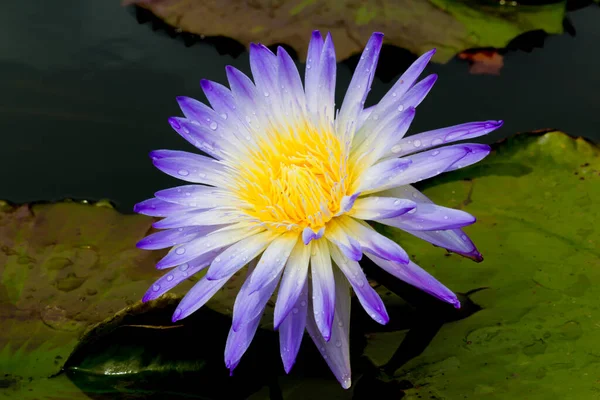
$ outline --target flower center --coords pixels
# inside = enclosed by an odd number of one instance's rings
[[[341,201],[348,187],[348,173],[347,158],[341,143],[330,130],[320,130],[307,123],[298,128],[288,127],[269,133],[259,141],[256,149],[250,150],[251,154],[250,161],[241,166],[237,183],[237,195],[250,206],[245,211],[269,229],[278,230],[302,230],[308,226],[316,231],[322,227],[339,211]]]

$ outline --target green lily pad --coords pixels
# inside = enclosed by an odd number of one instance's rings
[[[146,290],[162,273],[154,268],[155,262],[165,254],[161,251],[141,251],[134,244],[150,232],[153,219],[145,216],[120,214],[106,202],[100,202],[95,205],[70,202],[65,203],[26,205],[14,207],[4,203],[0,204],[0,351],[0,371],[5,375],[0,384],[0,391],[21,398],[44,398],[34,388],[53,384],[40,382],[58,373],[84,333],[114,316],[118,312],[139,302]],[[216,310],[226,312],[231,308],[242,279],[235,279],[216,295],[209,305]],[[193,278],[179,286],[172,292],[180,294],[185,293],[198,278]]]
[[[406,391],[407,398],[468,399],[588,399],[600,396],[600,309],[600,237],[598,200],[600,196],[600,164],[598,148],[582,139],[574,139],[560,132],[552,132],[541,135],[518,135],[499,144],[488,158],[475,166],[447,174],[428,182],[423,192],[436,203],[468,211],[478,218],[477,223],[466,229],[486,259],[480,264],[445,252],[396,229],[379,227],[417,257],[416,261],[453,290],[459,292],[481,289],[469,297],[483,309],[464,319],[445,324],[421,354],[402,365],[394,365],[395,379],[411,381],[416,387]],[[373,335],[364,353],[376,364],[384,365],[410,330]]]
[[[338,60],[342,60],[360,52],[372,32],[377,31],[385,32],[386,43],[405,48],[419,55],[435,47],[439,48],[433,60],[439,62],[446,62],[461,51],[472,48],[492,47],[503,48],[513,39],[523,33],[534,30],[543,30],[550,34],[558,34],[563,32],[562,22],[565,15],[565,1],[541,6],[513,6],[508,0],[506,6],[478,4],[474,2],[447,0],[384,0],[380,1],[300,0],[286,1],[256,0],[241,5],[239,1],[227,1],[219,0],[196,2],[185,0],[123,0],[124,4],[137,4],[148,9],[171,26],[183,31],[200,35],[230,37],[246,45],[251,42],[260,42],[268,45],[282,43],[292,46],[303,60],[306,56],[308,33],[315,29],[333,32]]]

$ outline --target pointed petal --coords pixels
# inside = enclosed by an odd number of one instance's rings
[[[278,237],[271,242],[263,254],[255,270],[250,278],[249,287],[250,292],[258,291],[271,282],[278,276],[283,269],[292,251],[298,240],[299,235],[295,232],[289,232]]]
[[[413,262],[410,262],[406,265],[387,260],[371,255],[367,255],[373,262],[386,271],[396,277],[424,291],[441,300],[451,304],[456,308],[460,308],[460,303],[456,295],[432,276]]]
[[[150,235],[139,241],[136,245],[139,249],[152,250],[162,249],[186,243],[215,230],[215,226],[187,226],[176,229],[171,229],[158,232]]]
[[[354,145],[359,145],[365,138],[371,132],[375,129],[376,125],[382,122],[378,117],[376,120],[375,116],[379,117],[389,115],[392,111],[397,111],[400,105],[402,105],[401,109],[405,109],[409,106],[404,102],[405,95],[414,84],[435,52],[435,49],[420,56],[405,72],[397,81],[394,85],[374,108],[360,130],[357,132],[353,141]]]
[[[317,114],[313,118],[315,122],[331,123],[334,119],[336,71],[336,57],[332,39],[330,34],[328,33],[325,40],[319,61],[317,77],[317,86],[318,90],[317,99]]]
[[[333,373],[344,389],[348,389],[351,385],[351,375],[349,349],[350,297],[348,282],[341,272],[336,269],[334,272],[335,278],[335,316],[330,340],[325,340],[322,336],[318,324],[315,320],[314,316],[308,313],[307,318],[307,329],[312,339]],[[313,305],[309,295],[309,308]]]
[[[318,113],[318,102],[319,90],[318,85],[320,60],[324,42],[320,32],[315,30],[312,34],[308,49],[305,73],[305,83],[306,103],[309,112],[314,115]]]
[[[337,127],[338,135],[344,142],[352,137],[356,128],[360,113],[362,112],[364,104],[372,83],[383,40],[383,33],[376,32],[372,34],[361,56],[345,95],[337,120]]]
[[[267,248],[276,235],[270,231],[265,231],[260,233],[247,237],[234,244],[214,259],[207,273],[206,277],[210,280],[218,280],[235,273],[256,257]]]
[[[370,317],[378,323],[384,325],[389,322],[389,318],[383,302],[378,294],[370,285],[363,271],[358,262],[350,260],[344,257],[334,245],[330,244],[330,249],[333,260],[348,280],[357,296],[364,309]]]
[[[261,312],[260,315],[247,324],[241,327],[238,331],[234,331],[233,328],[230,329],[226,344],[225,353],[225,363],[231,374],[239,363],[243,355],[249,347],[256,333],[262,314]]]
[[[311,229],[313,228],[307,227],[303,230],[302,235],[302,239],[304,244],[307,245],[313,240],[315,240],[319,239],[323,236],[325,231],[325,227],[323,227],[316,232]]]
[[[191,155],[187,157],[173,157],[157,158],[153,159],[153,163],[158,169],[167,174],[176,178],[190,182],[210,185],[215,186],[222,186],[226,180],[226,175],[224,167],[213,159],[199,155]]]
[[[159,229],[179,228],[189,226],[203,226],[228,224],[238,222],[241,218],[240,212],[229,208],[215,208],[211,209],[203,209],[195,210],[184,213],[180,213],[169,216],[157,222],[153,223],[153,227]]]
[[[260,44],[250,43],[250,65],[252,73],[257,90],[265,95],[266,99],[270,95],[278,92],[277,79],[277,58],[273,52],[264,45]]]
[[[378,188],[385,188],[406,170],[410,167],[412,160],[405,158],[395,158],[382,161],[370,167],[360,175],[359,179],[355,181],[354,186],[358,186],[351,191],[357,191],[364,195],[369,193],[378,191]]]
[[[303,120],[306,110],[306,99],[300,76],[297,68],[294,62],[287,52],[280,46],[277,51],[278,69],[279,96],[281,101],[281,106],[285,114]]]
[[[157,298],[190,277],[207,267],[220,250],[221,249],[216,249],[216,250],[206,253],[195,259],[181,265],[176,268],[170,270],[155,282],[148,290],[142,298],[142,302],[146,302]]]
[[[308,306],[308,285],[306,280],[300,291],[299,295],[293,305],[290,312],[286,315],[279,328],[280,352],[285,372],[289,373],[295,362],[301,343],[306,325]]]
[[[304,245],[302,241],[298,240],[289,257],[286,265],[278,292],[274,313],[274,328],[277,329],[289,313],[296,303],[307,281],[307,276],[311,250],[311,245]]]
[[[250,138],[252,139],[254,135],[262,135],[265,124],[263,124],[263,112],[264,102],[262,99],[265,95],[259,95],[257,89],[249,78],[239,70],[231,66],[226,66],[226,73],[235,101],[237,112],[244,121],[253,134]]]
[[[384,219],[377,219],[376,222],[395,227],[405,230],[422,231],[444,230],[460,228],[474,223],[477,220],[472,215],[463,211],[439,206],[431,204],[420,204],[415,208],[407,213],[394,218]]]
[[[370,196],[369,197],[359,198],[355,203],[353,210],[352,217],[364,220],[370,220],[392,218],[400,216],[416,208],[417,204],[411,200],[388,197],[382,197]]]
[[[152,198],[136,204],[134,207],[134,212],[145,215],[156,217],[164,217],[172,214],[190,211],[193,208],[177,204],[166,202],[162,200],[156,198]]]
[[[173,323],[190,315],[201,307],[231,278],[233,274],[220,280],[208,280],[205,276],[193,286],[187,293],[178,305],[172,317]]]
[[[344,196],[341,201],[340,205],[340,209],[338,213],[335,214],[335,216],[338,216],[343,214],[346,213],[352,209],[357,198],[357,197],[362,193],[358,192],[350,196]]]
[[[461,140],[469,139],[485,135],[499,128],[503,125],[503,121],[492,121],[472,122],[420,133],[401,140],[392,146],[388,146],[387,151],[382,157],[403,156],[445,144]]]
[[[441,247],[479,262],[484,259],[473,243],[465,233],[465,232],[459,229],[452,230],[438,231],[417,231],[407,230],[408,233]],[[433,202],[418,190],[409,185],[391,189],[384,192],[385,195],[409,198],[418,203],[434,204]]]
[[[345,228],[334,219],[329,222],[325,237],[339,248],[342,253],[351,260],[358,261],[362,259],[362,249],[357,239],[356,239],[344,229]]]
[[[260,233],[264,228],[246,227],[235,229],[229,229],[225,231],[218,231],[185,244],[174,247],[166,256],[157,263],[156,268],[162,269],[180,265],[190,261],[199,256],[215,249],[235,243],[247,237]]]
[[[179,117],[170,117],[168,121],[171,127],[186,140],[191,144],[200,150],[219,160],[224,158],[225,151],[233,149],[232,144],[219,138],[212,129],[206,127],[194,121]]]
[[[334,318],[335,296],[335,285],[329,250],[326,241],[322,239],[312,242],[311,264],[313,304],[313,308],[314,318],[322,337],[327,341],[329,341],[331,334],[332,323]]]
[[[409,259],[408,255],[405,250],[401,248],[398,244],[377,232],[366,223],[347,216],[343,216],[337,219],[348,234],[352,236],[359,242],[363,252],[373,254],[388,260],[393,260],[402,263],[408,263]]]
[[[233,197],[230,192],[210,186],[194,185],[186,185],[158,191],[155,195],[158,198],[165,201],[195,208],[209,208],[240,205],[241,201]]]

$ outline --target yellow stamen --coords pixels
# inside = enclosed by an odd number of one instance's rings
[[[347,195],[349,179],[348,174],[347,151],[331,129],[317,129],[308,121],[297,127],[287,127],[269,130],[253,149],[249,149],[250,155],[247,160],[239,166],[234,188],[240,199],[250,206],[244,211],[257,220],[264,226],[273,230],[290,230],[301,231],[308,226],[316,232],[327,223],[339,211],[342,198]]]

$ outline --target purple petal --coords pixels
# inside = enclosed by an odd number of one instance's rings
[[[282,322],[279,328],[280,352],[286,374],[290,372],[295,362],[302,340],[306,325],[308,305],[308,285],[306,281],[300,288],[301,288],[295,301],[292,305],[291,310]]]
[[[375,126],[375,128],[359,146],[353,148],[353,153],[357,155],[363,155],[357,165],[360,170],[364,170],[372,165],[382,157],[389,150],[389,143],[394,143],[398,141],[405,135],[414,119],[416,111],[414,107],[409,107],[400,112],[396,111],[385,118],[385,121]],[[365,155],[362,153],[368,153]]]
[[[383,190],[401,174],[410,167],[412,160],[404,158],[400,159],[394,159],[384,160],[370,167],[360,175],[359,186],[353,190],[365,194],[368,192],[374,192],[378,190]]]
[[[221,160],[224,156],[224,150],[232,147],[227,141],[219,141],[219,136],[212,130],[194,121],[179,117],[172,117],[168,119],[168,121],[171,127],[186,140],[197,148],[215,158]]]
[[[357,197],[362,193],[358,192],[350,196],[344,196],[341,201],[340,204],[340,209],[338,213],[334,216],[338,216],[343,214],[346,213],[352,209],[357,198]]]
[[[358,199],[354,206],[353,210],[352,217],[364,220],[371,220],[393,218],[403,215],[417,207],[416,203],[410,200],[390,197],[379,197],[372,196]]]
[[[311,229],[313,228],[307,227],[303,230],[302,235],[302,239],[304,244],[307,245],[313,240],[315,240],[319,239],[323,236],[325,231],[325,227],[323,227],[316,232]]]
[[[168,268],[186,263],[201,255],[218,248],[226,246],[239,241],[245,238],[259,233],[261,228],[255,228],[241,227],[243,228],[231,229],[223,231],[218,231],[197,239],[185,244],[174,247],[168,254],[157,263],[156,268],[161,269]]]
[[[308,267],[310,258],[310,251],[311,247],[305,245],[300,241],[298,241],[291,254],[286,265],[278,292],[274,313],[274,328],[277,329],[289,313],[296,303],[304,287],[307,280]]]
[[[209,186],[193,185],[186,185],[158,191],[155,195],[158,198],[165,201],[199,209],[204,208],[209,208],[239,205],[240,201],[234,198],[226,191]]]
[[[383,302],[378,294],[371,286],[358,262],[346,259],[343,256],[335,247],[334,245],[330,245],[331,254],[334,261],[348,280],[349,281],[361,304],[369,316],[378,323],[384,325],[389,322],[389,318]]]
[[[348,281],[336,268],[334,271],[335,279],[335,315],[330,340],[322,337],[319,327],[319,324],[310,312],[307,316],[307,323],[306,327],[312,339],[333,373],[344,389],[348,389],[351,385],[351,375],[349,351],[350,297]],[[312,307],[312,301],[309,295],[309,307]]]
[[[162,217],[177,213],[185,212],[191,210],[191,208],[177,204],[166,202],[162,200],[155,198],[150,199],[146,200],[139,203],[134,206],[134,212],[145,215],[157,217]]]
[[[250,292],[255,292],[260,290],[271,282],[278,276],[283,269],[290,255],[298,240],[298,234],[294,232],[290,232],[278,237],[271,242],[263,254],[255,270],[250,277],[249,288]]]
[[[328,33],[325,40],[319,61],[317,79],[317,110],[318,116],[328,123],[333,122],[334,118],[335,91],[336,75],[336,57],[332,39],[330,34]]]
[[[157,298],[190,277],[202,270],[207,266],[208,266],[220,249],[209,252],[187,263],[185,263],[169,271],[155,282],[148,290],[142,298],[142,302],[146,302]]]
[[[224,173],[225,171],[223,165],[218,163],[214,160],[207,157],[196,155],[196,157],[155,158],[152,163],[160,170],[165,173],[176,178],[190,182],[210,185],[215,186],[223,186],[225,179]]]
[[[324,41],[319,31],[313,31],[308,49],[305,73],[305,88],[307,107],[310,113],[315,114],[319,111],[317,107],[319,103],[318,99],[319,93],[318,84],[320,59]]]
[[[406,265],[383,259],[372,255],[367,255],[371,260],[380,267],[389,273],[398,278],[424,291],[441,300],[451,304],[456,308],[460,308],[460,303],[455,294],[438,281],[424,270],[414,263],[410,262]]]
[[[205,276],[193,286],[187,293],[178,305],[172,317],[172,321],[175,322],[184,318],[190,315],[201,307],[231,278],[232,275],[220,280],[208,280]]]
[[[280,91],[281,106],[290,116],[299,117],[305,113],[306,100],[302,82],[297,67],[287,52],[280,46],[277,51],[278,67],[278,79]]]
[[[236,128],[236,131],[231,134],[239,139],[244,138],[250,134],[245,122],[239,114],[236,106],[236,102],[231,91],[224,86],[220,84],[206,80],[201,80],[201,86],[206,96],[214,110],[218,113],[221,118],[227,120]]]
[[[199,236],[204,235],[216,229],[212,226],[208,227],[204,226],[188,226],[180,228],[162,231],[152,234],[139,241],[136,245],[138,248],[148,250],[154,250],[166,248],[189,242]]]
[[[331,334],[332,323],[334,318],[335,296],[335,285],[331,260],[327,244],[325,240],[319,240],[312,242],[313,248],[311,256],[311,262],[313,305],[314,318],[320,332],[325,341],[329,341]]]
[[[256,318],[261,316],[265,308],[266,304],[271,297],[279,281],[281,274],[281,270],[271,281],[258,291],[251,291],[251,277],[256,271],[256,267],[246,279],[235,300],[233,312],[232,329],[237,332],[245,325],[251,322]]]
[[[252,43],[250,46],[250,65],[253,77],[258,91],[263,93],[268,101],[270,94],[278,93],[277,78],[277,58],[273,52],[265,46],[261,44],[256,44]]]
[[[463,211],[430,204],[419,204],[416,208],[409,212],[394,218],[384,219],[377,218],[376,221],[383,224],[393,226],[404,230],[421,231],[444,230],[460,228],[474,223],[477,220],[472,215]]]
[[[438,146],[456,141],[473,138],[485,135],[499,128],[503,125],[503,121],[491,121],[472,122],[425,132],[408,137],[401,140],[395,145],[388,149],[384,157],[397,156],[403,156],[428,149],[429,148]]]
[[[153,223],[153,227],[159,229],[164,229],[179,228],[189,226],[197,226],[220,225],[234,223],[240,221],[240,213],[239,211],[228,209],[215,208],[211,209],[205,209],[195,210],[184,213],[180,213],[169,216],[157,222]]]
[[[356,126],[357,132],[361,128],[376,107],[377,106],[372,106],[362,110],[359,114],[358,118],[357,127]]]
[[[396,109],[412,107],[416,108],[424,99],[430,91],[437,80],[437,74],[431,74],[413,86],[405,95],[400,103]]]
[[[402,109],[408,108],[404,101],[404,96],[418,78],[435,52],[435,49],[424,54],[411,65],[375,107],[371,114],[379,116],[384,116],[398,110],[400,104],[402,104]],[[360,144],[368,134],[374,130],[377,124],[382,122],[370,116],[365,122],[356,134],[353,142],[356,145]]]
[[[337,120],[337,127],[339,136],[343,138],[351,138],[356,128],[359,115],[362,110],[374,76],[383,40],[383,34],[377,32],[372,34],[362,54],[346,93]]]
[[[483,144],[469,144],[468,147],[469,150],[467,154],[447,169],[446,168],[446,172],[462,168],[476,163],[480,161],[484,158],[489,154],[491,150],[490,146]]]
[[[352,260],[357,261],[362,260],[362,249],[360,243],[351,235],[347,232],[342,225],[336,222],[336,220],[329,221],[326,237],[329,241],[336,245],[345,256]]]
[[[473,243],[465,233],[459,229],[440,231],[415,231],[407,230],[408,233],[427,241],[437,246],[439,246],[479,262],[483,260],[483,258]],[[434,204],[431,200],[419,191],[410,185],[387,190],[384,194],[392,196],[410,198],[418,203]]]
[[[352,236],[359,242],[363,252],[373,254],[385,259],[396,261],[405,264],[409,262],[409,257],[405,250],[400,247],[397,243],[380,234],[365,223],[360,223],[359,221],[349,217],[342,217],[337,219],[343,226],[348,234]]]
[[[225,363],[231,374],[240,362],[241,358],[248,348],[253,339],[259,324],[262,314],[261,314],[252,321],[242,327],[238,331],[234,331],[233,328],[230,329],[226,344],[225,353]]]
[[[245,121],[250,127],[256,131],[261,129],[260,118],[262,114],[263,101],[262,99],[263,95],[259,96],[256,88],[250,79],[240,71],[233,67],[227,65],[226,70],[227,76],[236,104],[239,113],[244,116]]]
[[[243,239],[234,244],[214,259],[206,275],[209,280],[219,280],[226,276],[231,275],[239,270],[256,257],[266,248],[273,239],[275,235],[269,231],[264,232],[253,235]]]

